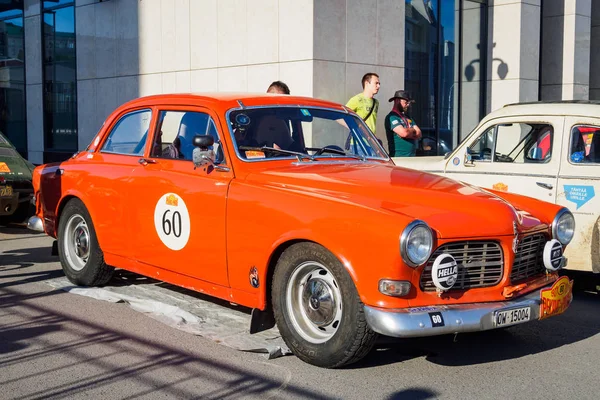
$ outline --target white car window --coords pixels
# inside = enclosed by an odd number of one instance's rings
[[[511,123],[495,125],[487,130],[467,149],[473,161],[480,161],[510,163],[541,163],[548,162],[551,158],[552,153],[553,129],[551,125],[538,123]]]
[[[585,125],[572,127],[571,131],[569,161],[574,164],[600,164],[600,127],[589,126]]]

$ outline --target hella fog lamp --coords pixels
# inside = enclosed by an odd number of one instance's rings
[[[575,221],[573,216],[571,212],[566,208],[562,208],[557,214],[552,223],[552,237],[557,240],[563,245],[569,244],[572,239],[574,235],[575,229]]]
[[[425,222],[419,220],[415,220],[408,225],[404,230],[400,238],[400,251],[403,261],[411,267],[416,267],[426,262],[429,258],[431,254],[433,245],[433,238],[432,231]]]
[[[379,290],[382,294],[395,297],[402,297],[408,295],[410,291],[411,287],[411,283],[407,281],[399,281],[383,279],[379,281]]]

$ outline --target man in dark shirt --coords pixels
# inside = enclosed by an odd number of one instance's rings
[[[404,157],[415,156],[416,152],[416,141],[422,137],[421,130],[411,118],[406,115],[409,107],[414,102],[407,91],[402,90],[398,90],[389,101],[394,103],[392,109],[385,119],[385,127],[390,157]]]

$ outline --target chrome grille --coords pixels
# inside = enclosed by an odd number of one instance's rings
[[[436,257],[443,253],[449,254],[455,258],[458,266],[458,278],[452,290],[457,290],[473,288],[493,286],[501,281],[503,274],[503,253],[499,243],[490,241],[464,241],[445,244],[438,248],[429,259],[421,275],[420,284],[421,289],[425,291],[435,291],[436,289],[432,281],[431,270]]]
[[[543,264],[543,250],[547,239],[544,234],[534,234],[522,238],[517,248],[510,278],[511,278],[511,283],[516,283],[524,280],[528,278],[545,272],[545,268]]]

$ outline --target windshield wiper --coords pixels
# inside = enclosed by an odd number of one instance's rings
[[[299,162],[303,160],[301,159],[307,158],[313,161],[315,160],[314,156],[307,154],[288,150],[273,148],[275,147],[261,146],[263,147],[251,146],[239,146],[238,149],[245,151],[257,151],[275,153],[279,154],[292,155],[297,157]]]
[[[353,153],[349,153],[343,150],[337,148],[324,146],[326,147],[320,148],[306,148],[306,150],[311,151],[315,151],[314,157],[315,156],[320,155],[324,153],[331,153],[361,160],[361,161],[365,161],[367,157],[360,155],[358,155]]]

